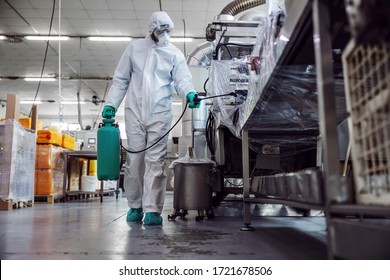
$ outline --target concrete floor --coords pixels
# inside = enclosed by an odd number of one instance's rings
[[[249,232],[239,231],[243,225],[242,202],[224,201],[215,210],[215,219],[195,222],[196,211],[190,211],[185,220],[177,218],[173,221],[168,221],[167,216],[173,212],[172,202],[173,194],[168,191],[163,213],[164,221],[162,226],[144,226],[140,223],[126,223],[125,218],[128,209],[125,197],[105,196],[102,204],[99,198],[82,199],[52,204],[36,204],[32,207],[0,212],[0,256],[1,260],[12,259],[30,260],[35,259],[44,260],[53,259],[57,260],[76,259],[104,260],[139,259],[180,259],[184,260],[197,259],[228,259],[239,260],[260,259],[273,260],[280,259],[287,260],[294,259],[298,260],[327,259],[326,234],[325,219],[321,213],[315,216],[305,217],[284,215],[294,215],[288,208],[278,205],[252,205],[252,224],[257,230]],[[284,216],[268,216],[278,212]]]

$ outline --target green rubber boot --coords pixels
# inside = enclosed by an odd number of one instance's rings
[[[141,208],[130,208],[127,214],[126,220],[127,222],[131,222],[142,221],[143,215],[143,209]]]
[[[143,222],[144,225],[162,225],[162,223],[163,219],[159,213],[151,212],[147,213],[146,212]]]

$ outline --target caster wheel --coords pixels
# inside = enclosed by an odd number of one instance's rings
[[[176,216],[174,215],[168,215],[168,220],[175,220]]]
[[[203,221],[204,220],[204,216],[196,216],[195,219],[197,221]]]
[[[185,217],[188,213],[188,211],[186,210],[182,210],[180,213],[180,217],[183,219],[185,219]]]
[[[215,216],[213,210],[211,209],[212,210],[207,210],[206,213],[207,218],[209,219],[213,219]]]

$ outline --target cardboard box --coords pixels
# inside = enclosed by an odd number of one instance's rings
[[[37,144],[36,149],[36,157],[35,168],[38,169],[50,169],[63,170],[64,166],[64,163],[63,148],[50,144]]]
[[[24,128],[31,129],[31,126],[32,122],[31,118],[19,118],[19,121]]]
[[[78,158],[71,158],[68,162],[68,169],[67,167],[68,175],[68,190],[71,191],[76,191],[80,190],[80,183],[82,172],[82,162],[83,161]]]
[[[50,169],[37,169],[35,172],[35,178],[36,176],[35,185],[35,195],[46,195],[61,194],[63,191],[63,172],[58,170]]]

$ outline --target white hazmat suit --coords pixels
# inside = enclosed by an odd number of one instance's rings
[[[172,94],[176,91],[184,101],[186,94],[194,90],[190,73],[184,56],[178,48],[168,42],[159,45],[151,39],[151,34],[156,27],[168,26],[173,30],[173,22],[165,12],[154,12],[150,18],[149,33],[144,39],[136,40],[129,43],[118,64],[113,79],[113,84],[106,99],[105,104],[113,107],[117,110],[125,96],[125,119],[128,150],[133,151],[138,151],[150,146],[163,136],[171,128],[172,116]],[[168,136],[166,136],[161,142],[144,152],[138,153],[127,153],[127,158],[125,166],[124,187],[130,208],[142,208],[145,213],[152,212],[161,213],[164,205],[166,182],[167,177],[164,168],[164,159],[167,149]]]

